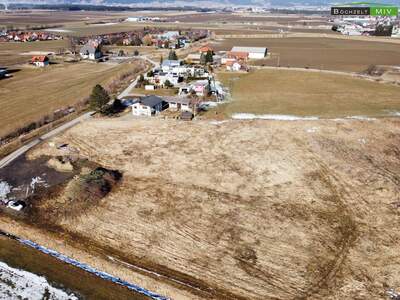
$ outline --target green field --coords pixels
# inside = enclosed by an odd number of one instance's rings
[[[231,92],[232,99],[230,103],[219,106],[215,111],[211,111],[206,114],[211,117],[217,115],[228,117],[236,113],[294,115],[299,116],[317,116],[325,118],[331,118],[353,116],[371,116],[376,117],[389,115],[400,110],[400,87],[342,75],[338,75],[316,72],[281,70],[259,70],[241,74],[229,73],[219,73],[218,78]]]

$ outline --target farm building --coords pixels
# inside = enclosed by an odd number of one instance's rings
[[[150,116],[155,115],[159,113],[163,110],[164,106],[164,101],[162,98],[155,96],[151,95],[153,96],[148,96],[141,98],[138,102],[133,104],[132,107],[132,114],[135,116]]]
[[[49,59],[48,57],[43,55],[44,56],[33,56],[31,60],[31,63],[37,67],[45,67],[49,65]]]
[[[232,48],[231,53],[248,53],[248,58],[253,59],[260,59],[264,58],[267,54],[267,48],[261,47],[238,47],[236,46]]]
[[[103,55],[98,45],[96,44],[89,43],[85,45],[80,49],[80,55],[83,59],[96,60],[102,57]]]

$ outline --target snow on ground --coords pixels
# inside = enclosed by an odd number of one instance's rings
[[[0,201],[6,201],[7,199],[7,195],[11,192],[11,188],[12,188],[8,183],[4,181],[0,181]]]
[[[22,299],[39,300],[43,299],[66,300],[72,300],[79,299],[73,294],[68,294],[62,290],[52,287],[45,278],[26,271],[13,268],[2,262],[0,262],[0,299]]]
[[[247,113],[236,113],[232,115],[232,119],[243,120],[263,119],[264,120],[279,120],[288,121],[307,120],[317,120],[320,118],[316,117],[303,117],[291,115],[281,115],[267,114],[259,115]]]
[[[113,23],[111,22],[109,23],[105,23],[91,24],[91,26],[105,26],[115,25],[119,24],[114,22]]]
[[[372,121],[377,119],[375,118],[374,118],[363,116],[350,116],[345,118],[348,119],[361,120]]]
[[[59,28],[54,28],[50,29],[47,29],[44,31],[49,32],[61,32],[66,33],[71,32],[73,31],[65,29]]]

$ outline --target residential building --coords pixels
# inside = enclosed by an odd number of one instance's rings
[[[246,61],[249,59],[249,54],[248,52],[230,51],[228,51],[226,57],[227,55],[227,59],[235,60],[239,60]]]
[[[161,65],[162,70],[165,72],[170,71],[172,68],[181,66],[182,62],[181,60],[164,60]]]
[[[193,54],[189,54],[186,58],[187,63],[192,64],[200,64],[201,60],[201,54],[197,53]]]
[[[213,47],[212,49],[209,45],[206,45],[200,48],[199,49],[199,53],[202,54],[204,53],[205,54],[210,51],[212,53],[214,53]]]
[[[100,49],[99,44],[95,43],[91,43],[89,42],[80,49],[80,55],[83,59],[96,60],[102,57],[103,55]]]
[[[45,67],[49,65],[49,58],[46,56],[33,56],[31,60],[31,63],[37,67]]]
[[[170,110],[177,111],[186,111],[193,112],[197,110],[197,102],[195,99],[187,97],[177,96],[173,96],[169,97],[164,97],[164,100],[168,103],[169,107]]]
[[[201,97],[208,96],[210,92],[210,85],[209,80],[200,80],[193,82],[191,85],[191,90],[194,91],[197,96]]]
[[[238,47],[236,46],[232,48],[231,52],[236,53],[248,53],[248,58],[251,59],[261,59],[267,56],[267,48],[263,47]]]
[[[151,116],[159,114],[164,108],[164,102],[162,98],[155,96],[151,95],[153,96],[147,96],[142,98],[137,102],[132,105],[132,114],[135,116]]]
[[[240,71],[242,67],[242,66],[239,62],[235,61],[230,61],[226,63],[226,69],[229,71]]]

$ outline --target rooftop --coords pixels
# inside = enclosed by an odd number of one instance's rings
[[[141,98],[140,103],[146,106],[153,107],[163,102],[163,99],[157,96],[151,95],[152,96],[148,96]]]
[[[240,47],[236,46],[232,48],[231,52],[237,52],[260,53],[264,53],[268,50],[267,49],[266,47]]]

